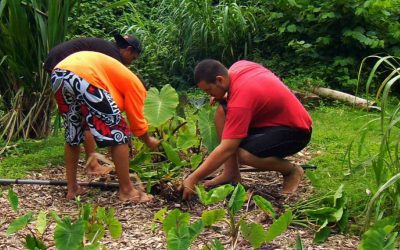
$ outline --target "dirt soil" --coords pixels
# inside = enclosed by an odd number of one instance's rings
[[[113,240],[108,236],[101,242],[109,249],[167,249],[165,237],[159,224],[152,232],[153,218],[154,214],[163,207],[170,209],[177,208],[190,213],[193,220],[198,219],[206,208],[199,203],[197,199],[186,202],[180,201],[180,195],[171,189],[165,188],[156,192],[155,201],[150,204],[136,204],[119,202],[117,196],[117,190],[101,190],[92,188],[82,197],[82,201],[105,207],[113,207],[116,212],[116,217],[123,223],[123,234],[119,240]],[[13,189],[17,192],[20,202],[20,209],[18,214],[12,211],[8,203],[5,191],[0,198],[0,227],[0,249],[24,249],[22,241],[29,231],[25,229],[9,237],[4,234],[13,219],[29,211],[37,212],[41,210],[50,211],[55,211],[61,216],[76,216],[78,211],[76,203],[65,198],[66,192],[66,187],[54,186],[24,185],[14,185]],[[282,212],[284,205],[289,205],[299,200],[310,196],[313,192],[311,184],[304,177],[297,193],[289,197],[280,195],[282,180],[281,176],[273,172],[242,172],[243,184],[248,192],[261,195],[273,203],[278,212]],[[305,249],[356,249],[360,238],[353,236],[336,234],[329,237],[325,243],[316,245],[312,243],[313,233],[312,229],[290,226],[287,232],[275,239],[270,244],[266,244],[260,249],[296,249],[295,240],[300,234]],[[226,249],[230,249],[228,233],[228,228],[224,223],[220,222],[210,229],[204,231],[200,236],[201,240],[197,240],[190,249],[202,249],[205,242],[209,242],[213,239],[220,239]],[[50,166],[41,172],[32,173],[26,178],[61,180],[65,178],[65,168],[61,166]],[[248,210],[249,215],[248,219],[253,221],[262,223],[265,229],[269,228],[270,219],[254,210],[254,204],[246,204],[243,210]],[[304,164],[311,158],[310,153],[306,149],[289,159],[296,164]],[[53,232],[55,228],[49,228],[45,236],[45,244],[54,250]],[[78,180],[83,181],[98,181],[98,178],[89,178],[84,172],[84,168],[80,166]],[[236,249],[251,249],[250,245],[240,237]],[[7,186],[0,186],[0,190],[7,190]]]

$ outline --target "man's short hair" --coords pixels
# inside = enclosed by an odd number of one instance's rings
[[[206,59],[204,60],[203,60],[197,64],[194,70],[194,83],[196,86],[199,82],[204,81],[208,83],[215,83],[216,76],[228,76],[228,71],[226,67],[220,62],[216,60],[212,59]]]

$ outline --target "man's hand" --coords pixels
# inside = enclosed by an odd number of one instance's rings
[[[223,100],[227,101],[227,98],[228,94],[226,93],[222,99],[216,99],[215,97],[211,97],[209,101],[209,104],[212,105],[213,105],[217,102]]]
[[[195,193],[195,185],[196,185],[198,181],[194,180],[194,179],[191,175],[184,180],[182,185],[183,190],[183,194],[182,199],[185,200],[189,200],[191,196]]]

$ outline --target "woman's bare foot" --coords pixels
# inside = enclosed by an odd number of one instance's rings
[[[204,182],[204,186],[207,187],[214,187],[219,185],[235,183],[235,184],[241,182],[241,177],[239,173],[239,175],[233,174],[227,174],[224,172],[222,172],[222,173],[210,180]]]
[[[121,201],[128,202],[141,203],[145,203],[153,201],[154,197],[151,195],[145,193],[134,188],[130,191],[131,192],[125,193],[119,192],[119,198]]]
[[[148,194],[144,192],[142,192],[140,200],[141,203],[146,203],[154,201],[154,196],[150,194]]]
[[[288,174],[283,176],[283,186],[282,193],[287,194],[293,194],[297,189],[301,181],[302,177],[304,174],[304,170],[300,167],[294,164],[293,163],[293,168]]]
[[[77,187],[71,190],[68,190],[66,198],[71,200],[80,195],[86,194],[87,190],[79,186],[77,186]]]

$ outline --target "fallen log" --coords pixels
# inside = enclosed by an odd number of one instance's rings
[[[376,106],[377,105],[375,102],[371,101],[349,94],[340,91],[334,90],[327,88],[318,87],[314,88],[312,92],[320,96],[349,103],[355,107],[361,108],[369,110],[381,110],[380,107]]]

